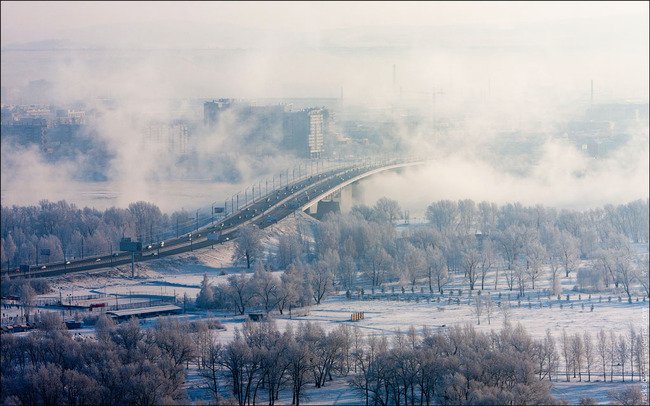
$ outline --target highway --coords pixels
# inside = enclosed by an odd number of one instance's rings
[[[277,189],[264,196],[258,198],[222,220],[217,224],[203,227],[194,232],[161,242],[149,245],[143,245],[143,250],[135,255],[135,262],[151,260],[166,256],[187,252],[232,240],[237,237],[239,229],[246,224],[254,224],[262,229],[282,219],[297,210],[303,210],[338,188],[370,174],[386,169],[411,165],[413,163],[388,163],[370,164],[358,166],[349,166],[335,169],[319,174],[301,179],[282,188]],[[109,255],[51,264],[41,267],[31,267],[28,273],[8,272],[9,278],[24,277],[43,277],[131,264],[131,253],[122,252]]]

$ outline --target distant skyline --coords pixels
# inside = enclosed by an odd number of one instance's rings
[[[554,3],[462,2],[213,3],[2,2],[1,100],[3,104],[46,104],[64,108],[75,104],[98,113],[87,132],[106,145],[112,157],[106,172],[112,194],[120,195],[120,204],[149,198],[161,205],[179,205],[175,197],[165,202],[148,189],[151,180],[163,180],[163,168],[175,168],[175,155],[140,154],[143,130],[152,122],[201,116],[199,99],[232,98],[255,101],[290,98],[337,98],[344,93],[334,112],[340,121],[394,122],[392,131],[371,130],[382,147],[391,153],[398,144],[415,153],[452,151],[439,167],[423,173],[420,183],[453,178],[455,173],[474,174],[461,191],[454,183],[426,189],[419,206],[448,190],[450,198],[470,197],[506,201],[514,190],[521,201],[581,206],[648,196],[648,122],[630,130],[630,141],[607,159],[589,160],[577,149],[547,135],[561,136],[565,123],[581,119],[591,102],[591,81],[594,81],[593,103],[648,103],[649,31],[648,2],[558,2]],[[208,174],[218,168],[238,174],[238,182],[245,186],[261,174],[282,171],[290,159],[278,145],[279,137],[265,137],[264,157],[240,155],[250,148],[237,121],[227,120],[210,137],[194,137],[199,155],[194,162]],[[37,149],[3,149],[2,178],[3,195],[19,195],[24,202],[69,192],[83,161],[56,163],[46,161]],[[490,141],[500,139],[505,132],[539,136],[539,167],[522,180],[481,162],[511,162],[513,157],[488,156]],[[337,131],[349,137],[353,127],[341,124]],[[130,173],[143,173],[135,187]],[[433,128],[432,123],[451,123],[443,129]],[[394,186],[416,184],[415,179]],[[594,185],[606,185],[607,189],[595,190]],[[207,166],[217,157],[219,166]],[[110,106],[101,101],[107,98],[114,100]]]

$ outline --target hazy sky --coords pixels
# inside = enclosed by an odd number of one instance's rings
[[[148,189],[151,180],[161,176],[161,169],[174,167],[174,155],[140,154],[143,130],[153,121],[177,117],[178,109],[171,101],[226,97],[256,100],[268,98],[336,98],[345,93],[339,113],[371,111],[375,119],[401,106],[424,117],[448,117],[454,124],[453,133],[442,138],[462,157],[440,157],[430,170],[415,171],[410,181],[399,179],[391,189],[429,182],[420,196],[411,195],[411,204],[422,206],[439,198],[538,202],[570,207],[579,207],[648,197],[648,126],[644,122],[621,153],[595,164],[569,145],[553,143],[545,145],[541,168],[522,181],[479,163],[483,144],[504,131],[553,133],[564,121],[579,119],[581,110],[590,102],[590,83],[594,81],[594,102],[648,101],[649,55],[648,2],[376,2],[160,2],[1,2],[2,103],[30,104],[37,95],[39,102],[63,106],[78,102],[101,112],[92,133],[107,144],[113,156],[108,175],[113,184],[100,186],[124,205],[139,199],[153,201],[169,210],[180,204],[176,196],[165,200]],[[36,202],[42,198],[85,199],[83,194],[69,191],[77,166],[46,163],[35,149],[9,153],[5,147],[2,162],[3,204]],[[236,135],[242,126],[232,123],[198,144],[202,163],[209,158],[225,155],[235,163],[242,177],[242,188],[260,176],[258,161],[237,155],[248,147]],[[395,135],[417,153],[440,150],[433,135],[401,124]],[[266,155],[263,166],[269,173],[284,170],[288,162],[280,152]],[[183,106],[189,115],[202,116],[198,103]],[[458,188],[455,173],[474,174]],[[99,101],[107,97],[116,101],[118,108],[108,108]],[[385,181],[376,182],[374,190],[384,195]],[[142,173],[135,188],[130,173]],[[590,175],[578,179],[570,174],[584,172]]]
[[[172,22],[184,22],[217,26],[224,25],[246,29],[257,29],[281,32],[313,32],[350,27],[448,26],[481,24],[507,28],[511,24],[559,21],[578,18],[583,19],[622,16],[648,19],[648,2],[520,2],[437,2],[433,3],[411,2],[329,2],[325,3],[303,2],[108,2],[22,2],[3,1],[2,6],[1,45],[53,39],[74,40],[75,33],[98,27],[112,26],[115,34],[120,36],[120,26],[125,24],[166,25]]]

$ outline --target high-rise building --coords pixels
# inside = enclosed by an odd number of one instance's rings
[[[204,125],[208,127],[213,127],[217,125],[219,115],[222,111],[226,110],[231,107],[232,103],[232,99],[219,99],[215,101],[204,102]]]
[[[308,142],[310,158],[321,158],[324,151],[324,142],[325,132],[327,128],[327,111],[323,109],[314,109],[309,112],[309,131]]]
[[[149,123],[144,132],[143,137],[144,142],[158,147],[160,151],[164,151],[176,154],[184,154],[188,152],[188,147],[190,130],[188,124],[182,120],[175,120],[169,123],[155,122]]]
[[[310,123],[309,112],[306,110],[301,110],[297,111],[283,112],[283,126],[282,124],[283,137],[281,145],[286,150],[290,150],[296,152],[299,157],[309,157],[309,143]]]

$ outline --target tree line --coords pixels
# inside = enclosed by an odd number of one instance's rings
[[[236,241],[235,258],[250,268],[258,261],[277,269],[298,268],[313,276],[311,286],[316,285],[316,301],[328,294],[332,284],[343,290],[355,290],[361,285],[370,285],[372,289],[380,289],[388,282],[397,282],[412,289],[424,281],[430,292],[442,292],[454,274],[462,274],[471,290],[488,288],[491,282],[495,289],[503,282],[511,290],[535,289],[540,280],[550,276],[552,290],[559,291],[561,278],[576,274],[579,287],[584,290],[600,290],[613,286],[624,291],[630,301],[634,286],[639,284],[648,296],[648,256],[639,257],[632,244],[636,242],[648,242],[648,200],[584,211],[558,210],[541,206],[527,207],[517,203],[502,205],[469,200],[433,202],[427,209],[428,224],[399,234],[395,231],[395,222],[404,215],[397,202],[383,197],[373,206],[355,206],[349,214],[332,215],[313,228],[313,242],[307,232],[281,236],[274,258],[264,258],[260,231],[255,225],[242,228]],[[127,209],[113,208],[102,211],[86,208],[80,209],[63,201],[57,202],[41,201],[38,206],[2,208],[0,232],[1,263],[9,268],[19,264],[62,260],[66,258],[107,253],[118,248],[122,236],[132,236],[141,241],[159,241],[164,231],[188,223],[189,212],[179,211],[166,216],[154,205],[144,202],[133,203]],[[589,259],[594,266],[582,269],[578,266],[582,259]],[[42,250],[49,252],[44,260]]]
[[[514,326],[506,321],[501,330],[482,333],[467,325],[438,330],[409,328],[406,332],[397,331],[392,336],[364,334],[359,327],[342,324],[328,331],[317,323],[303,322],[280,331],[273,320],[258,323],[246,322],[235,330],[233,340],[222,344],[211,330],[216,326],[204,321],[189,322],[171,318],[159,318],[151,329],[143,329],[136,318],[118,325],[103,315],[96,321],[95,336],[72,336],[57,313],[41,314],[38,330],[24,336],[13,335],[3,336],[0,357],[3,404],[186,404],[189,400],[184,386],[188,369],[195,369],[201,378],[202,385],[216,403],[243,405],[280,402],[298,405],[308,399],[308,388],[328,387],[334,379],[344,379],[365,405],[496,404],[561,404],[550,395],[551,382],[563,378],[589,381],[594,379],[639,381],[647,376],[647,332],[628,331],[620,334],[601,330],[594,339],[588,334],[563,334],[558,341],[548,332],[541,340],[531,337],[521,325]],[[637,386],[611,393],[611,398],[623,404],[639,404],[647,401]]]
[[[194,218],[189,212],[182,210],[167,214],[162,213],[156,205],[143,201],[132,203],[126,208],[112,207],[102,211],[86,207],[82,209],[63,200],[56,202],[42,200],[38,205],[2,207],[0,213],[0,242],[2,267],[16,267],[21,264],[29,264],[64,261],[64,259],[81,258],[94,255],[104,255],[119,249],[119,240],[126,236],[145,243],[157,242],[166,236],[193,230],[195,225]]]
[[[648,200],[580,212],[553,209],[541,206],[527,207],[517,204],[500,206],[483,202],[476,204],[471,200],[434,202],[427,209],[428,224],[410,227],[398,234],[394,223],[402,214],[397,202],[383,198],[373,207],[355,206],[349,214],[335,214],[312,226],[311,232],[299,228],[299,233],[280,236],[275,253],[266,257],[261,243],[262,231],[252,225],[243,228],[235,242],[234,260],[255,269],[255,273],[230,276],[226,284],[211,286],[207,278],[203,280],[198,305],[207,308],[237,309],[242,315],[250,306],[283,312],[287,307],[320,302],[334,291],[385,290],[386,284],[401,285],[402,290],[425,286],[430,293],[444,293],[454,276],[462,277],[470,291],[505,288],[521,295],[528,289],[538,289],[540,282],[548,280],[552,294],[561,294],[561,278],[575,277],[577,290],[593,292],[611,288],[624,293],[630,302],[635,289],[649,295],[648,254],[640,255],[633,246],[634,241],[647,242],[648,220]],[[286,270],[281,278],[266,271],[273,269]],[[589,266],[579,266],[584,259]]]
[[[153,329],[142,330],[137,319],[117,325],[103,315],[96,323],[96,338],[83,338],[70,334],[58,313],[42,314],[39,330],[23,336],[9,334],[2,337],[1,368],[3,404],[41,404],[50,405],[61,404],[80,405],[103,404],[140,404],[144,405],[188,403],[183,385],[186,379],[186,364],[194,358],[194,346],[188,326],[183,325],[183,332],[177,320],[161,318]]]

